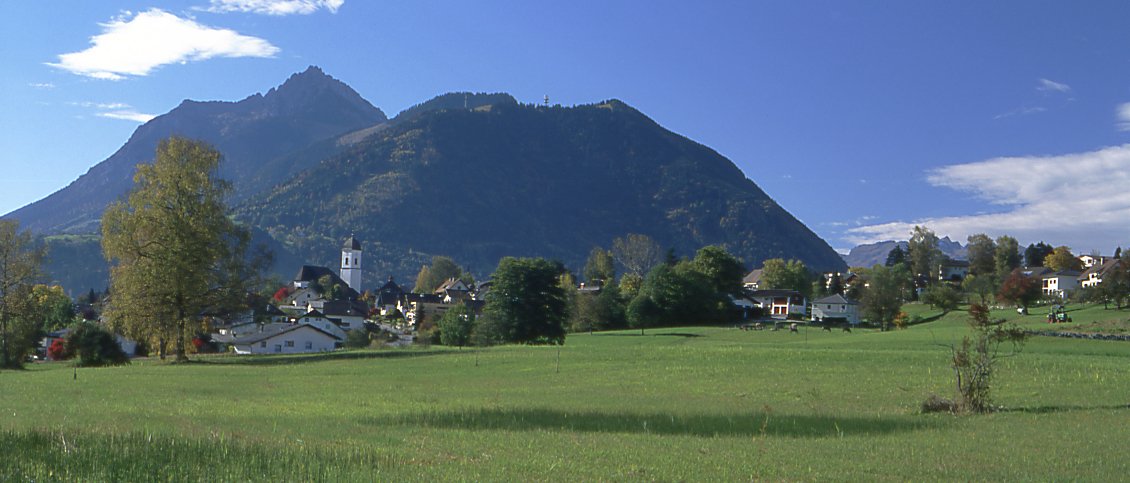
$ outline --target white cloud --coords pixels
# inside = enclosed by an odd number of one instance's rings
[[[102,25],[102,33],[91,38],[91,46],[87,50],[59,55],[59,62],[47,64],[77,74],[95,78],[118,80],[130,76],[146,76],[155,68],[167,64],[206,60],[215,57],[272,57],[280,50],[264,39],[242,35],[232,30],[209,27],[158,9],[152,9],[132,16],[129,12]]]
[[[1116,124],[1118,131],[1130,131],[1130,102],[1118,105],[1116,109],[1116,117],[1118,121]]]
[[[1046,107],[1037,106],[1035,107],[1027,107],[1014,110],[994,116],[994,120],[1006,118],[1014,116],[1021,116],[1039,113],[1047,111]]]
[[[1053,81],[1042,77],[1038,82],[1037,90],[1043,92],[1057,92],[1066,93],[1072,90],[1069,85]]]
[[[40,89],[52,89],[56,87],[54,84],[50,83],[29,83],[28,86],[33,88]]]
[[[345,0],[211,0],[211,5],[203,10],[216,13],[243,12],[280,16],[285,15],[300,14],[304,15],[313,13],[323,8],[335,14],[343,4]]]
[[[1007,234],[1029,243],[1044,240],[1056,245],[1065,244],[1078,251],[1100,250],[1109,253],[1115,246],[1130,244],[1130,168],[1130,144],[1088,152],[1053,156],[1001,157],[973,163],[948,166],[929,172],[927,180],[934,185],[971,193],[999,208],[997,212],[921,219],[910,222],[894,222],[864,226],[848,230],[845,238],[852,243],[869,243],[878,241],[906,239],[914,225],[926,225],[940,235],[963,241],[970,234],[985,233],[995,236]]]
[[[157,116],[150,114],[140,113],[133,110],[119,110],[115,111],[111,111],[98,113],[97,116],[107,118],[132,121],[143,123],[147,122]]]

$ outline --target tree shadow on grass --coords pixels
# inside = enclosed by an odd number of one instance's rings
[[[880,435],[941,427],[947,424],[945,420],[896,416],[877,418],[852,416],[782,415],[760,412],[732,415],[680,415],[656,413],[602,412],[591,411],[575,412],[550,409],[476,409],[472,410],[366,418],[362,423],[379,426],[387,425],[416,426],[446,429],[524,431],[556,431],[674,435],[705,437],[745,437],[768,436],[804,438],[838,437],[848,435]]]
[[[199,358],[188,362],[192,364],[239,365],[283,365],[302,364],[333,361],[376,359],[394,359],[463,354],[469,354],[474,351],[393,350],[363,350],[361,351],[313,353],[277,355],[250,355],[228,356],[209,358]]]
[[[1085,406],[1075,405],[1054,405],[1027,407],[1005,408],[999,409],[998,412],[1011,413],[1019,413],[1042,414],[1059,413],[1079,411],[1100,410],[1125,410],[1130,409],[1130,404],[1123,404],[1121,405]]]

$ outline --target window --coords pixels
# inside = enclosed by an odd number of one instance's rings
[[[312,345],[312,341],[306,341],[305,344],[305,349],[307,350],[311,350],[313,349]]]
[[[277,353],[282,351],[282,346],[277,344],[275,344],[274,347],[274,352],[276,352]]]
[[[261,341],[260,343],[260,347],[262,348],[266,348],[267,344],[267,342],[265,341]]]
[[[295,345],[293,340],[286,340],[285,342],[285,346],[288,347],[294,347]]]

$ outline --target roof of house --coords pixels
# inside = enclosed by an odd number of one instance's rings
[[[455,278],[450,278],[445,281],[437,288],[436,287],[435,293],[443,293],[449,290],[462,291],[467,291],[467,284],[463,283],[462,280]],[[462,288],[458,287],[462,286]]]
[[[965,260],[947,260],[941,263],[942,268],[943,267],[966,268],[970,267],[970,263]]]
[[[1120,263],[1120,259],[1112,258],[1107,260],[1103,263],[1094,265],[1081,273],[1079,277],[1082,279],[1089,278],[1092,273],[1098,274],[1100,278],[1108,271],[1114,268]]]
[[[353,316],[368,317],[368,306],[364,302],[355,300],[342,300],[340,301],[328,301],[324,303],[321,310],[324,315],[329,316]]]
[[[314,282],[323,276],[328,275],[335,277],[339,276],[327,267],[307,265],[303,265],[295,276],[293,280],[297,281]]]
[[[763,273],[763,269],[755,269],[750,272],[743,277],[743,284],[759,283],[761,279]]]
[[[1048,274],[1044,274],[1043,277],[1047,278],[1058,277],[1071,277],[1076,278],[1080,276],[1081,272],[1074,270],[1063,270],[1058,272]]]
[[[336,340],[340,340],[340,338],[327,331],[310,324],[302,323],[298,324],[284,323],[271,323],[262,325],[260,331],[251,333],[236,338],[229,343],[236,345],[247,345],[260,342],[306,327],[326,335],[331,338]]]
[[[814,304],[842,304],[855,305],[858,303],[846,298],[842,295],[838,294],[834,294],[829,296],[813,301]]]
[[[428,294],[406,293],[405,296],[405,301],[411,303],[411,302],[432,303],[442,303],[442,297],[434,294]]]
[[[803,294],[795,290],[781,289],[763,289],[749,292],[748,296],[753,298],[764,297],[803,297]]]
[[[1022,273],[1027,276],[1032,277],[1041,277],[1050,273],[1052,273],[1052,269],[1045,267],[1030,267],[1023,270]]]

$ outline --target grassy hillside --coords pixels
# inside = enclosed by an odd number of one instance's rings
[[[988,416],[919,415],[918,404],[931,392],[950,396],[952,383],[947,350],[937,344],[953,342],[965,333],[964,312],[956,312],[897,332],[750,332],[724,328],[685,328],[570,336],[564,348],[510,346],[479,350],[362,351],[320,356],[209,358],[183,367],[141,360],[126,368],[73,370],[66,364],[39,364],[26,371],[0,374],[0,479],[55,479],[146,480],[156,473],[171,479],[336,480],[738,480],[761,479],[816,480],[1117,480],[1130,473],[1130,464],[1116,452],[1130,436],[1128,399],[1130,343],[1036,337],[1019,357],[1004,360],[994,389],[1004,410]],[[1025,317],[1025,324],[1040,325],[1041,315]],[[918,305],[924,319],[940,315]]]

